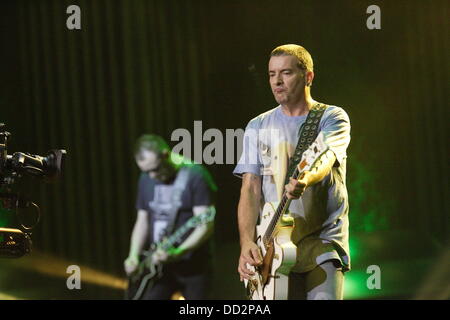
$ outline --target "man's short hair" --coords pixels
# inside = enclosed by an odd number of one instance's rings
[[[163,153],[165,151],[170,151],[170,149],[166,141],[160,136],[152,134],[144,134],[138,138],[135,144],[134,152],[135,154],[139,153],[140,149],[142,148],[156,153],[159,154]]]
[[[298,66],[301,70],[306,71],[313,71],[313,61],[311,56],[309,52],[303,47],[298,45],[292,44],[282,45],[277,47],[271,52],[270,56],[277,56],[288,55],[295,56],[298,60]]]

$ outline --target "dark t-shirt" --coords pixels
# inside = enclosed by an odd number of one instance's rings
[[[171,199],[176,177],[172,181],[165,183],[155,179],[150,178],[147,173],[142,173],[139,180],[136,207],[137,210],[144,210],[148,212],[149,224],[150,228],[149,233],[149,245],[160,241],[163,236],[167,234],[167,230],[169,215],[168,213],[171,209],[173,204]],[[213,204],[213,194],[216,188],[211,177],[205,168],[198,164],[184,164],[183,169],[188,171],[188,176],[186,186],[181,196],[181,205],[178,211],[172,232],[173,233],[188,221],[193,215],[193,207],[198,206],[208,206]],[[210,266],[211,254],[211,241],[207,241],[195,250],[184,255],[181,259],[171,264],[174,266],[178,265],[187,272],[203,271]],[[186,239],[193,230],[191,230],[182,237],[180,243]]]

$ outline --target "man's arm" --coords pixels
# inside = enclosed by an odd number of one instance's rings
[[[302,177],[298,180],[291,178],[289,184],[287,184],[285,188],[287,197],[291,199],[296,199],[300,197],[303,193],[306,188],[319,182],[325,177],[329,174],[336,160],[336,157],[333,151],[329,150],[327,152],[320,156],[313,167],[310,171],[305,171]]]
[[[260,208],[261,192],[261,177],[251,173],[244,173],[243,175],[241,191],[238,209],[238,223],[240,238],[241,252],[238,265],[238,273],[239,271],[241,281],[245,278],[247,279],[254,274],[246,266],[247,262],[250,265],[258,265],[262,263],[262,259],[260,251],[255,242],[255,232],[256,224]]]
[[[212,219],[205,224],[198,225],[191,234],[174,250],[171,251],[171,257],[175,258],[182,255],[187,252],[194,250],[210,237],[213,233],[214,227],[214,219]],[[215,215],[215,206],[193,206],[193,212],[194,216],[198,216],[204,214],[206,214],[208,210],[212,210],[209,214]]]
[[[194,230],[179,246],[171,248],[167,251],[160,249],[153,253],[152,259],[155,263],[172,261],[177,259],[186,253],[195,249],[199,246],[211,236],[213,232],[214,226],[214,219],[212,219],[205,224],[202,224],[196,227]],[[215,206],[193,206],[193,212],[195,216],[205,214],[208,210],[212,210],[211,214],[215,215]]]
[[[125,271],[129,274],[133,272],[136,268],[138,264],[139,256],[143,249],[147,241],[148,235],[149,226],[148,221],[148,212],[144,210],[138,210],[137,214],[137,218],[132,232],[130,248],[129,255],[125,262]]]
[[[333,166],[336,160],[336,157],[333,151],[329,150],[327,152],[320,156],[310,171],[305,171],[302,180],[306,182],[307,186],[313,185],[319,182],[330,173]]]

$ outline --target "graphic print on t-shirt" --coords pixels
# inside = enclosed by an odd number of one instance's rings
[[[149,206],[152,210],[154,219],[153,228],[153,241],[156,242],[160,241],[165,234],[168,224],[171,210],[173,210],[173,204],[171,201],[172,197],[173,185],[155,185],[154,194],[153,200],[149,202]]]
[[[260,152],[262,165],[262,170],[261,174],[269,178],[271,184],[274,184],[278,196],[277,200],[281,199],[284,189],[284,181],[291,152],[293,148],[279,130],[275,129],[264,129],[259,131],[258,147]]]

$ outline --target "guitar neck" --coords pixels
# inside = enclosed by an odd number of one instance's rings
[[[159,242],[156,245],[157,248],[160,248],[166,251],[172,247],[178,242],[179,242],[184,235],[191,229],[196,227],[201,224],[206,223],[214,218],[215,212],[213,209],[209,209],[209,210],[197,216],[192,217],[185,223],[179,228],[173,234]]]
[[[182,226],[176,230],[177,231],[167,238],[164,239],[156,244],[156,247],[160,248],[166,251],[170,248],[176,243],[180,241],[181,239],[191,228],[188,223],[189,221]]]
[[[286,196],[286,192],[284,190],[281,200],[269,225],[264,236],[263,241],[266,246],[273,241],[274,233],[276,226],[280,219],[282,215],[287,213],[292,199],[290,199]],[[293,179],[298,179],[303,173],[303,171],[299,171],[299,170],[297,166],[292,176]]]
[[[311,143],[308,149],[303,152],[302,157],[299,163],[295,168],[295,170],[291,177],[297,180],[303,178],[304,172],[311,169],[322,154],[323,154],[329,150],[328,146],[325,142],[323,134],[319,133],[315,141]],[[283,195],[272,219],[263,237],[263,241],[266,247],[273,241],[275,234],[275,230],[278,223],[282,215],[288,213],[289,207],[292,199],[288,199],[284,190]]]

